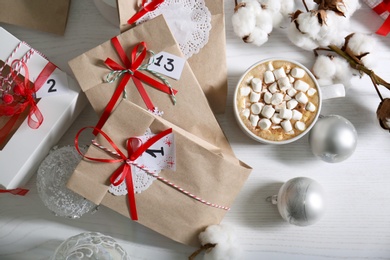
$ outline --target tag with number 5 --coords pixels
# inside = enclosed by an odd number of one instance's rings
[[[42,86],[37,92],[36,94],[36,98],[39,98],[51,96],[66,94],[68,91],[68,82],[66,73],[65,73],[57,68],[54,71]]]
[[[147,68],[151,70],[172,78],[178,80],[180,79],[183,68],[185,63],[185,59],[175,55],[165,52],[161,52],[157,54],[150,60],[150,64]]]

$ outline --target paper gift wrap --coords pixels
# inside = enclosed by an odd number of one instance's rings
[[[130,137],[141,136],[149,129],[153,133],[157,134],[168,129],[172,128],[173,135],[176,151],[175,170],[161,170],[158,176],[172,184],[171,186],[159,179],[154,180],[148,188],[139,193],[135,194],[136,210],[138,214],[138,222],[178,242],[194,245],[198,244],[197,235],[209,225],[221,223],[220,222],[228,210],[219,207],[230,207],[246,180],[251,171],[250,167],[223,152],[218,148],[206,142],[182,129],[126,100],[124,100],[111,115],[102,129],[103,133],[111,139],[111,143],[103,136],[99,134],[96,138],[96,142],[101,146],[113,150],[113,143],[123,154],[128,155],[128,146],[126,142]],[[75,170],[68,183],[67,187],[86,198],[97,204],[102,204],[129,218],[128,196],[115,196],[108,192],[109,188],[111,175],[126,164],[127,158],[124,158],[121,162],[109,163],[83,159]],[[86,158],[116,158],[92,144],[86,154]],[[127,159],[131,160],[137,150]],[[175,187],[180,187],[185,191],[182,191]],[[132,180],[136,179],[133,172]],[[206,205],[211,202],[216,205]],[[190,193],[193,197],[185,193]],[[142,156],[150,156],[146,154]]]
[[[187,62],[184,62],[184,66],[179,80],[175,80],[171,78],[167,78],[172,88],[178,91],[175,96],[176,100],[176,105],[173,104],[171,96],[147,84],[143,84],[148,95],[158,109],[164,112],[163,118],[191,133],[220,148],[226,153],[233,154],[232,150],[217,121],[196,78]],[[103,64],[108,57],[122,66],[125,66],[110,40],[101,45],[68,62],[82,89],[86,94],[95,111],[101,115],[124,77],[130,72],[126,71],[122,74],[119,73],[117,79],[109,84],[105,81],[108,76],[112,76],[113,71]],[[141,42],[145,42],[148,49],[157,54],[163,51],[180,57],[182,54],[173,37],[163,17],[160,16],[123,33],[115,38],[119,41],[120,46],[130,59],[134,50],[135,46]],[[135,86],[133,80],[130,79],[126,86],[126,91],[127,99],[146,109],[146,105],[139,92]],[[146,71],[137,71],[149,77],[154,77],[152,74]],[[116,103],[120,103],[121,97]]]
[[[42,98],[37,103],[37,107],[42,114],[43,118],[42,124],[36,129],[29,128],[28,118],[24,118],[21,124],[12,135],[7,137],[6,143],[1,145],[0,154],[0,186],[9,189],[14,189],[25,184],[34,172],[35,173],[40,163],[65,132],[82,109],[86,103],[86,99],[77,83],[45,58],[41,54],[0,27],[0,58],[2,65],[5,61],[10,67],[15,60],[23,59],[28,70],[28,77],[33,83],[41,73],[50,67],[54,70],[49,74],[40,90]],[[11,118],[3,114],[0,118],[0,134],[4,135],[4,122],[6,122]],[[22,76],[26,78],[26,72],[23,68],[20,72]],[[59,92],[53,94],[51,92],[44,96],[44,92],[48,91],[52,88],[50,91]]]
[[[28,0],[15,0],[11,1],[7,0],[0,0],[0,22],[16,25],[52,33],[63,35],[65,31],[68,15],[70,4],[70,0],[58,0],[54,1],[40,0],[36,0],[32,1]]]
[[[188,61],[202,88],[209,102],[212,109],[215,113],[223,113],[225,110],[227,95],[227,76],[226,53],[225,19],[224,8],[224,0],[204,0],[205,4],[211,14],[211,29],[209,33],[209,38],[207,44],[197,53],[188,59]],[[128,22],[129,19],[140,10],[139,3],[142,1],[132,0],[117,0],[120,23],[120,29],[122,32],[128,30],[131,26]],[[182,1],[183,4],[188,4],[190,1]],[[176,10],[175,11],[180,12],[180,10]]]

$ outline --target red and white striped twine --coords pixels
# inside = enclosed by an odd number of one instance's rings
[[[0,91],[4,91],[6,92],[10,91],[11,86],[13,82],[10,72],[5,79],[1,76],[3,71],[7,64],[11,63],[10,61],[17,52],[23,43],[24,44],[31,48],[26,52],[20,60],[21,61],[17,63],[15,68],[12,68],[18,73],[20,73],[21,66],[22,62],[27,63],[27,62],[36,51],[30,47],[27,43],[21,41],[18,44],[11,53],[6,60],[3,65],[0,69],[0,86],[4,85],[4,83],[7,83],[7,88],[5,89],[0,88]]]
[[[175,184],[153,172],[152,172],[144,166],[139,164],[134,161],[126,160],[126,163],[133,165],[141,169],[150,175],[151,175],[160,181],[173,188],[179,191],[193,199],[194,199],[208,206],[225,210],[230,210],[230,207],[223,206],[209,202],[185,190],[179,186]],[[92,144],[94,145],[100,149],[117,157],[121,156],[116,152],[109,149],[101,145],[94,140],[92,140]]]

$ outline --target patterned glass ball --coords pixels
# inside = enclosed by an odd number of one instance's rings
[[[78,218],[95,208],[96,205],[79,195],[70,190],[66,187],[66,183],[74,171],[76,167],[81,160],[81,157],[73,146],[65,146],[57,149],[55,148],[51,150],[48,156],[44,159],[39,167],[37,175],[37,185],[38,193],[45,206],[57,216],[72,218]],[[82,151],[87,150],[83,146]]]
[[[63,242],[61,244],[56,250],[53,256],[52,255],[52,260],[79,260],[83,259],[94,260],[131,260],[127,253],[112,237],[96,232],[86,232],[69,238]]]

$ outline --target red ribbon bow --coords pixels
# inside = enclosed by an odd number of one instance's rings
[[[390,1],[388,0],[383,0],[382,2],[373,8],[374,11],[379,15],[380,15],[387,11],[390,12]],[[376,33],[380,35],[385,36],[390,32],[390,14],[386,19],[385,21],[377,31]]]
[[[115,186],[120,185],[124,180],[126,183],[128,194],[129,210],[130,216],[132,220],[138,220],[134,191],[132,175],[131,164],[138,158],[152,145],[160,139],[169,134],[173,132],[171,128],[161,132],[147,140],[144,144],[137,138],[129,138],[127,141],[127,156],[120,150],[112,140],[105,132],[100,129],[92,127],[85,127],[80,129],[76,136],[75,141],[75,145],[76,149],[83,157],[92,161],[102,162],[107,163],[116,163],[120,162],[122,163],[112,174],[110,178],[110,182]],[[115,154],[121,158],[116,159],[112,159],[98,158],[90,157],[85,155],[80,151],[78,141],[80,133],[88,128],[93,128],[105,138],[116,153]]]
[[[18,89],[18,94],[22,97],[15,102],[11,104],[4,106],[0,107],[0,116],[12,116],[8,121],[0,130],[0,144],[5,140],[22,112],[30,106],[28,117],[28,124],[30,128],[35,129],[39,128],[43,121],[43,116],[37,105],[37,102],[35,98],[35,94],[45,83],[48,78],[56,68],[56,66],[50,62],[46,65],[32,85],[29,78],[29,73],[27,65],[23,61],[19,60],[13,60],[11,67],[11,75],[13,79],[16,84],[15,89]],[[22,81],[18,78],[18,74],[13,68],[20,64],[25,72],[24,81]]]
[[[105,64],[114,72],[124,73],[124,75],[101,116],[96,126],[97,129],[101,129],[105,122],[107,120],[115,105],[124,90],[126,85],[131,78],[146,105],[149,110],[153,111],[155,108],[146,91],[142,83],[143,82],[165,93],[175,95],[177,91],[168,87],[167,85],[163,84],[152,78],[144,74],[138,70],[146,57],[147,53],[146,42],[141,42],[135,46],[131,52],[131,59],[128,58],[117,37],[111,38],[111,41],[124,66],[121,65],[109,58],[106,59]],[[138,55],[137,55],[139,48],[142,52]],[[98,133],[94,130],[94,136]]]
[[[17,195],[24,196],[30,191],[27,189],[18,188],[14,189],[6,190],[0,189],[0,193],[11,193],[13,195]]]
[[[158,8],[158,6],[164,2],[164,0],[153,0],[149,3],[147,5],[146,0],[143,0],[142,5],[140,10],[130,18],[127,22],[128,24],[132,24],[136,22],[141,18],[147,13],[153,11]]]

